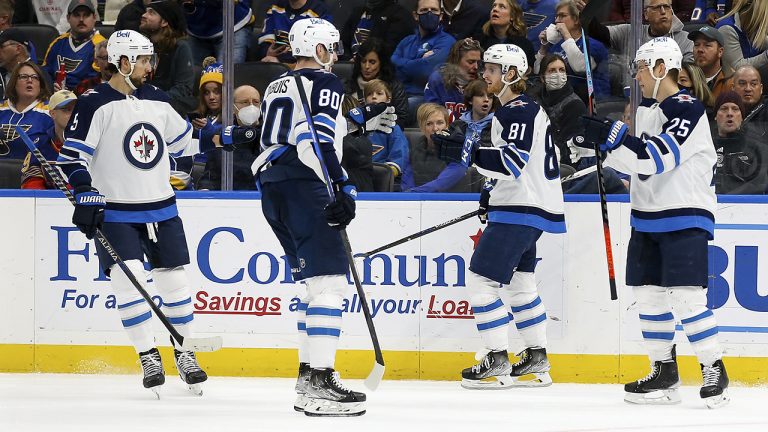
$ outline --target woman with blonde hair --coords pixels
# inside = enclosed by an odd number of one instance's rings
[[[534,49],[533,45],[527,37],[527,27],[523,19],[523,13],[522,9],[516,0],[494,0],[492,6],[490,13],[490,19],[483,25],[482,29],[473,36],[473,39],[479,41],[484,51],[494,44],[513,44],[518,46],[525,52],[529,66],[534,64]]]
[[[762,0],[734,0],[732,9],[718,21],[716,26],[724,38],[724,46],[723,65],[724,69],[730,66],[734,71],[741,66],[748,64],[758,69],[768,67],[768,24],[768,1]]]
[[[701,68],[694,63],[686,62],[682,63],[683,68],[679,70],[678,79],[678,85],[682,88],[687,89],[690,94],[698,99],[704,104],[709,112],[714,108],[715,100],[711,91],[707,85],[707,81]]]

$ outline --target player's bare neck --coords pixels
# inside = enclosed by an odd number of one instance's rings
[[[322,66],[316,61],[312,58],[305,57],[301,57],[297,59],[297,61],[294,70],[305,69],[322,69]]]
[[[110,79],[108,83],[111,87],[117,91],[126,95],[129,95],[133,93],[133,89],[126,83],[124,77],[118,73],[115,73]]]
[[[678,85],[671,78],[669,79],[665,78],[660,85],[657,93],[656,100],[660,103],[664,101],[665,99],[678,93],[679,89]]]
[[[509,89],[503,93],[499,98],[500,104],[503,106],[520,96],[520,93],[516,93]]]

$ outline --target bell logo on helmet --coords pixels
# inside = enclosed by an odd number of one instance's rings
[[[126,31],[117,31],[116,33],[116,37],[122,38],[123,37],[130,37],[130,32]]]

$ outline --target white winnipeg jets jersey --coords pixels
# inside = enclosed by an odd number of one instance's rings
[[[173,110],[165,93],[151,85],[144,85],[130,96],[126,96],[105,83],[80,96],[64,134],[65,141],[59,155],[58,164],[71,181],[78,170],[85,169],[90,174],[92,186],[98,189],[106,198],[105,222],[157,222],[177,216],[174,191],[169,183],[170,173],[169,156],[176,157],[193,155],[200,152],[198,139],[192,139],[192,126]]]
[[[482,147],[478,149],[474,162],[478,172],[497,181],[490,195],[488,219],[492,222],[525,225],[553,233],[562,233],[566,231],[563,196],[560,180],[558,157],[550,132],[550,122],[546,113],[538,104],[526,95],[521,95],[497,110],[492,121],[491,136],[493,147]]]
[[[691,228],[702,228],[714,236],[714,215],[716,208],[716,197],[713,184],[713,176],[717,158],[703,104],[684,89],[660,103],[649,99],[644,100],[638,109],[636,117],[636,130],[639,137],[627,136],[623,145],[609,152],[606,162],[621,172],[632,173],[630,192],[631,206],[631,225],[639,232],[668,232]]]

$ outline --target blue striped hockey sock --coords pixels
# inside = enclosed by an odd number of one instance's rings
[[[675,327],[675,319],[667,299],[666,288],[649,285],[632,287],[637,302],[641,329],[645,347],[648,351],[651,361],[663,361],[671,359]]]

